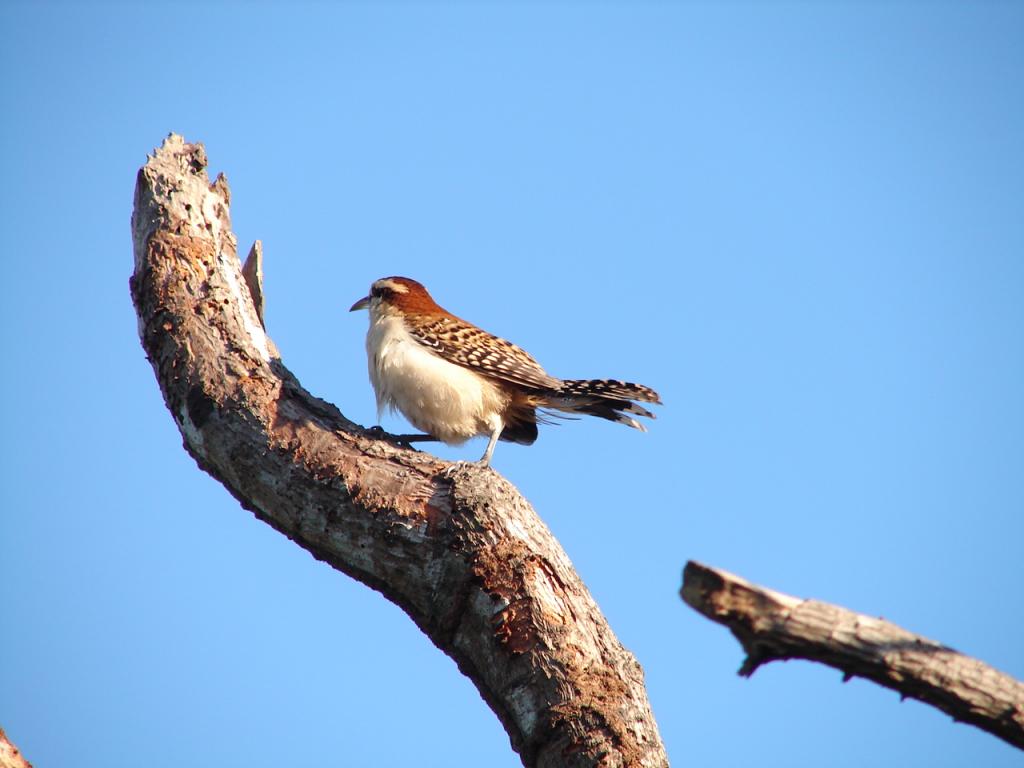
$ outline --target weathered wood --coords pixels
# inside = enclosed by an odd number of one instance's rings
[[[749,677],[760,665],[774,660],[807,659],[840,669],[847,679],[857,675],[949,713],[954,719],[977,726],[1019,748],[1024,748],[1024,684],[984,663],[931,640],[909,632],[892,623],[815,600],[800,599],[750,583],[736,575],[691,561],[684,568],[683,599],[701,614],[728,627],[741,644],[747,655],[739,674]]]
[[[263,290],[263,259],[262,242],[257,239],[253,244],[242,267],[242,274],[251,296],[256,313],[261,325],[265,330],[265,298]]]
[[[31,763],[27,760],[16,746],[12,744],[2,728],[0,728],[0,768],[32,768]]]
[[[558,543],[515,488],[493,471],[459,464],[451,473],[439,459],[396,444],[347,420],[334,406],[310,395],[284,366],[261,323],[240,271],[229,219],[229,191],[223,176],[209,184],[204,148],[172,134],[139,172],[132,223],[136,264],[130,287],[138,315],[140,336],[167,405],[183,436],[186,450],[246,508],[322,560],[375,589],[400,606],[475,685],[502,722],[525,766],[665,766],[667,761],[646,696],[641,667],[619,643]],[[350,374],[365,376],[361,361]]]

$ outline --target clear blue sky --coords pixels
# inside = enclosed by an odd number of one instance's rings
[[[37,766],[518,766],[502,729],[471,686],[400,611],[255,520],[185,455],[138,342],[127,282],[132,266],[129,221],[136,170],[170,130],[206,144],[212,166],[231,180],[234,226],[243,247],[264,240],[269,331],[302,384],[365,425],[376,421],[362,350],[366,317],[345,312],[375,278],[398,273],[422,280],[445,307],[526,347],[556,376],[629,378],[658,388],[666,402],[648,435],[596,420],[546,429],[532,448],[499,444],[494,464],[524,492],[559,538],[620,638],[645,667],[653,708],[676,766],[1020,766],[1020,753],[923,705],[807,662],[773,665],[742,681],[738,643],[678,600],[681,566],[692,557],[778,589],[883,616],[1024,678],[1024,5],[1017,3],[863,3],[842,4],[274,5],[0,5],[0,133],[5,151],[0,217],[3,460],[0,490],[0,723]],[[482,442],[441,455],[476,459]]]

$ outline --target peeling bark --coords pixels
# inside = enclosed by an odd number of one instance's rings
[[[241,270],[229,218],[229,188],[223,176],[209,184],[204,148],[172,134],[139,171],[132,224],[136,264],[130,288],[138,316],[140,337],[168,407],[183,436],[185,449],[247,509],[320,559],[377,590],[400,607],[475,685],[500,719],[525,766],[664,766],[668,764],[645,693],[641,667],[617,640],[560,546],[517,490],[492,470],[460,465],[450,472],[438,458],[400,446],[347,420],[336,407],[309,394],[282,363],[256,308]]]
[[[832,666],[844,672],[844,681],[858,675],[944,711],[958,721],[972,724],[1024,750],[1024,684],[984,663],[931,640],[909,632],[889,622],[815,600],[801,599],[758,586],[730,573],[691,561],[686,564],[681,594],[685,602],[706,617],[729,628],[748,654],[739,673],[749,677],[760,665],[774,660],[807,659]]]

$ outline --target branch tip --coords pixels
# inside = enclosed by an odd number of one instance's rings
[[[729,628],[747,654],[739,674],[749,678],[760,665],[773,660],[805,659],[829,665],[842,671],[844,683],[857,676],[897,691],[901,699],[912,698],[938,708],[957,720],[976,726],[1024,750],[1024,683],[936,642],[911,633],[883,619],[878,619],[817,600],[804,600],[756,585],[726,571],[689,561],[684,570],[683,599],[701,614]]]
[[[266,329],[264,317],[265,305],[265,298],[263,290],[263,255],[262,242],[257,239],[252,245],[242,268],[242,272],[256,311],[257,316],[262,327]]]

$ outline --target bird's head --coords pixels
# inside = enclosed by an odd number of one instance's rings
[[[353,304],[349,311],[368,309],[372,319],[388,314],[397,313],[420,313],[440,310],[422,284],[407,277],[392,276],[376,280],[371,286],[369,294]]]

